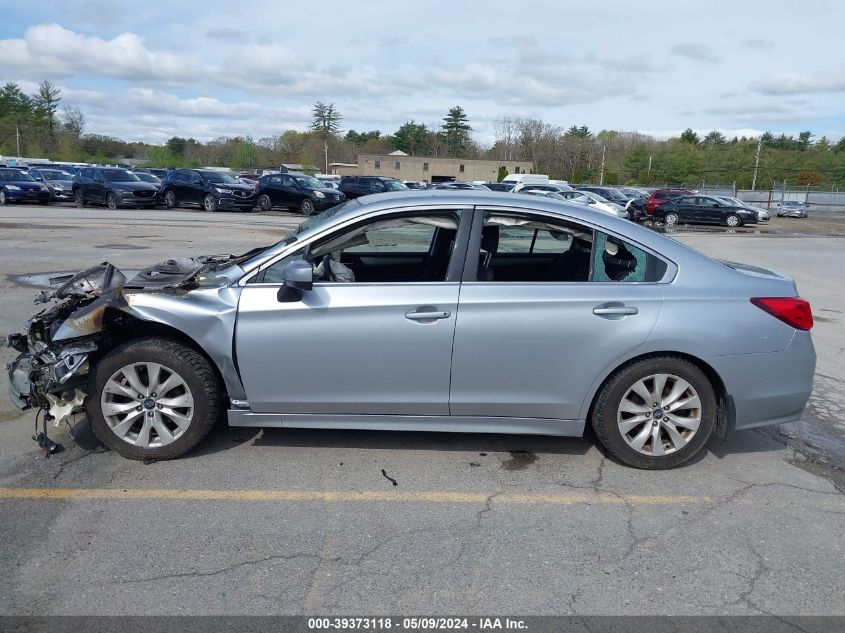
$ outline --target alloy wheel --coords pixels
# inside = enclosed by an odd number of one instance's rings
[[[314,209],[311,201],[306,199],[302,203],[302,211],[304,215],[311,215]]]
[[[729,215],[726,219],[726,224],[730,227],[734,227],[738,226],[740,222],[738,217],[735,215]]]
[[[641,379],[629,388],[621,400],[617,412],[617,425],[620,433],[627,444],[641,454],[656,457],[670,454],[681,450],[692,440],[702,422],[702,405],[698,394],[689,382],[673,374],[654,374]]]
[[[5,205],[7,201],[6,199],[6,195],[5,190],[0,190],[0,205]]]
[[[215,209],[215,202],[213,197],[209,194],[204,197],[203,203],[203,207],[205,211],[209,212],[213,212]]]
[[[670,213],[665,216],[665,224],[668,226],[673,226],[677,224],[678,220],[678,216],[674,213]]]
[[[109,193],[107,197],[107,204],[108,208],[113,210],[118,208],[117,200],[115,195],[111,193]]]
[[[272,207],[271,202],[269,198],[266,194],[262,194],[258,200],[258,204],[262,211],[270,211]]]
[[[110,430],[120,439],[139,448],[158,448],[174,442],[188,430],[194,416],[194,402],[192,394],[184,378],[175,371],[159,363],[147,362],[137,362],[126,365],[115,372],[106,382],[101,393],[100,404],[103,416]]]
[[[173,191],[168,191],[165,195],[165,204],[167,208],[174,208],[176,205],[176,199],[175,195]]]

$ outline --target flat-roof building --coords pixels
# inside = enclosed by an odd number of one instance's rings
[[[359,154],[357,164],[333,163],[329,165],[331,174],[344,175],[373,175],[390,176],[402,180],[425,181],[432,183],[452,181],[494,181],[498,179],[499,170],[502,166],[509,174],[520,173],[530,173],[534,167],[533,161],[485,160],[423,156],[410,156],[401,151],[386,155],[372,154]]]

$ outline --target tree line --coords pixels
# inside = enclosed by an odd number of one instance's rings
[[[76,106],[62,103],[61,91],[49,81],[43,81],[35,94],[27,95],[12,81],[0,87],[0,154],[50,158],[54,160],[105,163],[140,160],[152,167],[226,166],[241,171],[295,162],[322,171],[328,162],[355,163],[359,153],[385,154],[398,149],[410,155],[507,161],[533,160],[536,172],[572,182],[603,182],[607,184],[669,184],[695,186],[705,183],[736,184],[737,188],[751,188],[756,168],[756,188],[764,189],[786,186],[840,186],[845,184],[845,137],[834,144],[825,137],[815,138],[811,131],[803,131],[796,137],[766,132],[759,138],[727,137],[715,130],[701,136],[689,128],[677,137],[663,140],[639,133],[610,130],[592,131],[585,125],[562,128],[537,118],[501,117],[493,123],[493,145],[484,146],[473,138],[469,116],[460,105],[448,109],[439,126],[408,120],[390,134],[377,130],[341,130],[342,116],[334,104],[315,103],[308,131],[286,130],[277,135],[255,139],[249,136],[221,137],[203,143],[192,138],[173,137],[161,145],[125,141],[109,136],[85,133],[85,114]]]

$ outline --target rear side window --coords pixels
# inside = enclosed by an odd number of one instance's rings
[[[666,272],[666,264],[660,259],[629,243],[599,231],[596,235],[593,251],[592,274],[591,280],[595,282],[655,282],[660,280]]]

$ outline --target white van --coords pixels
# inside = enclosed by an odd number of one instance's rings
[[[501,181],[507,183],[515,183],[515,185],[511,191],[515,193],[529,185],[549,185],[549,180],[548,175],[532,174],[509,174]]]

